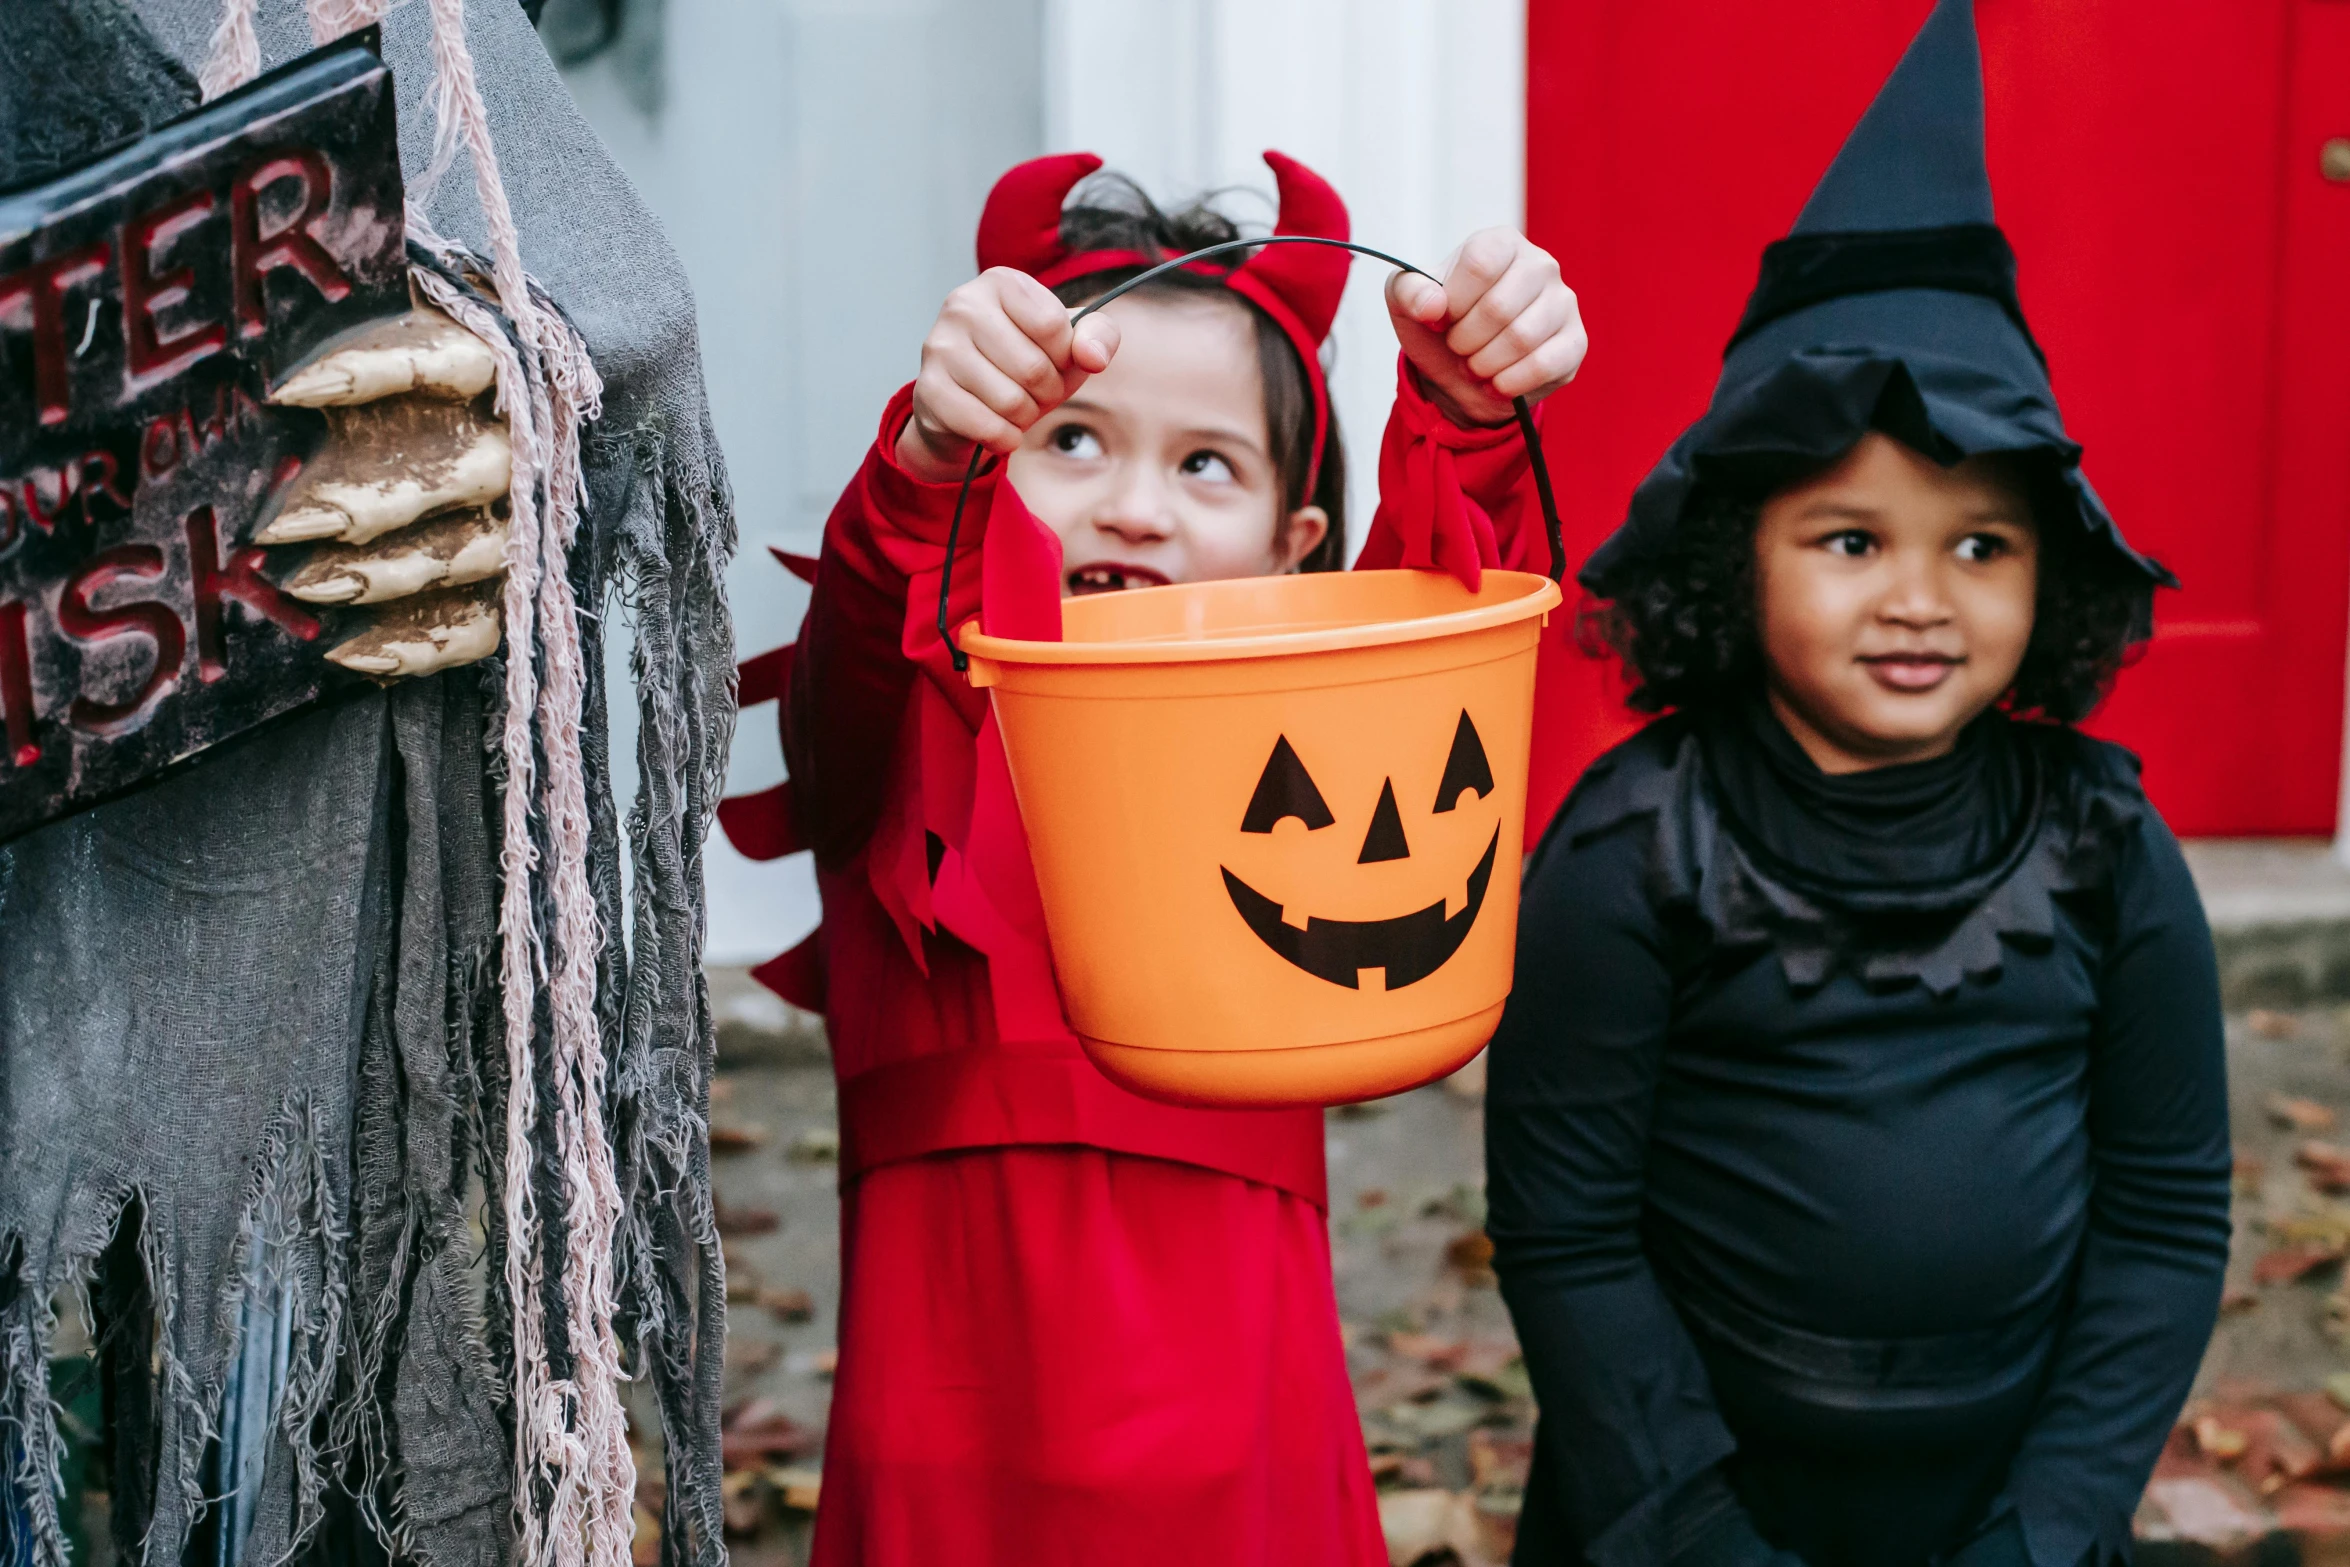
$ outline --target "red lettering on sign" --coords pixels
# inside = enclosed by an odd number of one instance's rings
[[[0,603],[0,717],[3,721],[9,754],[17,768],[29,767],[39,760],[41,752],[33,737],[33,701],[30,677],[31,667],[27,628],[27,608],[22,602]]]
[[[332,171],[327,159],[314,150],[305,149],[266,160],[240,177],[232,186],[232,249],[237,321],[243,336],[259,336],[267,327],[263,282],[266,272],[283,267],[293,267],[329,302],[341,300],[351,292],[351,282],[329,252],[308,231],[308,224],[325,215],[331,199]],[[294,216],[266,236],[260,232],[259,194],[268,187],[286,178],[300,181],[301,192]]]
[[[190,513],[185,524],[193,580],[199,678],[208,683],[224,678],[228,672],[221,620],[223,600],[232,600],[304,642],[317,638],[322,624],[259,572],[267,556],[259,547],[236,551],[225,569],[221,566],[217,520],[213,507],[205,505]]]
[[[105,737],[130,731],[152,703],[176,687],[185,648],[185,632],[173,608],[157,600],[133,600],[103,611],[92,606],[90,600],[116,581],[163,578],[167,569],[162,549],[149,545],[125,545],[93,555],[66,583],[60,594],[57,621],[68,636],[89,643],[101,643],[127,636],[142,636],[155,646],[154,666],[137,692],[119,704],[76,695],[68,711],[69,721],[77,728]]]
[[[103,273],[110,251],[109,244],[102,241],[50,259],[0,279],[0,314],[15,324],[29,326],[33,342],[34,380],[40,424],[62,423],[70,412],[70,387],[63,312],[64,298],[72,288]]]
[[[91,498],[101,494],[126,513],[132,506],[132,500],[119,486],[119,463],[110,451],[92,450],[76,460],[85,523],[93,523],[97,520],[91,513]]]
[[[195,278],[192,266],[158,272],[153,268],[179,235],[203,221],[217,206],[211,190],[198,190],[132,220],[123,231],[120,258],[129,380],[134,390],[183,369],[225,347],[227,334],[223,321],[191,322],[167,336],[160,331],[158,314],[189,299]]]
[[[141,468],[144,478],[151,480],[159,479],[178,463],[179,457],[177,435],[169,415],[161,415],[149,422],[141,443]]]
[[[196,420],[193,405],[182,412],[182,425],[189,456],[208,449],[227,436],[232,426],[233,416],[223,397],[216,393],[211,416],[202,422]]]
[[[63,470],[36,470],[20,482],[19,489],[24,516],[44,533],[53,532],[55,523],[64,513],[75,492],[75,472],[71,466]],[[42,479],[45,474],[51,477],[57,490],[57,497],[54,503],[44,506],[40,493]]]

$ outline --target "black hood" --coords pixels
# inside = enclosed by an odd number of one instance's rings
[[[2130,547],[2079,467],[2081,449],[2066,433],[2041,353],[2017,301],[2014,253],[1995,223],[1985,158],[1982,69],[1971,0],[1941,0],[1812,194],[1788,237],[1766,248],[1757,286],[1729,346],[1710,409],[1671,448],[1635,492],[1627,521],[1586,561],[1578,580],[1597,596],[1610,597],[1628,576],[1672,551],[1691,497],[1703,486],[1748,493],[1773,488],[1836,460],[1870,430],[1881,430],[1946,465],[1991,452],[2024,455],[2048,478],[2037,497],[2043,527],[2074,525],[2154,585],[2176,586],[2168,570]]]

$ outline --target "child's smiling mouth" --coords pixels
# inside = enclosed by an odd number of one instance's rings
[[[1966,661],[1964,655],[1905,651],[1878,655],[1863,655],[1859,660],[1882,687],[1905,694],[1929,692],[1943,684],[1954,670]]]
[[[1066,577],[1068,592],[1074,596],[1120,591],[1125,589],[1168,585],[1170,578],[1153,568],[1114,562],[1095,562],[1070,570]]]

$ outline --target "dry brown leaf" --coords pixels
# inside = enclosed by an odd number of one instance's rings
[[[2350,1256],[2350,1207],[2331,1203],[2312,1204],[2301,1212],[2266,1220],[2261,1227],[2279,1243],[2287,1245],[2324,1245]]]
[[[1447,1245],[1446,1254],[1448,1262],[1472,1282],[1483,1284],[1492,1281],[1493,1242],[1481,1227],[1458,1235]]]
[[[1456,1369],[1469,1347],[1467,1341],[1446,1338],[1431,1334],[1407,1332],[1391,1332],[1387,1337],[1387,1345],[1391,1352],[1434,1368],[1449,1371]]]
[[[2292,1014],[2275,1009],[2255,1008],[2247,1014],[2247,1024],[2254,1032],[2266,1038],[2281,1040],[2293,1038],[2299,1031],[2299,1020]]]
[[[781,1346],[769,1343],[762,1344],[730,1339],[726,1347],[724,1357],[724,1370],[729,1374],[740,1376],[756,1376],[775,1366],[782,1358]]]
[[[2311,1185],[2326,1193],[2337,1194],[2350,1190],[2350,1148],[2322,1141],[2307,1141],[2296,1149],[2295,1161],[2306,1173]]]
[[[2260,1304],[2261,1297],[2252,1291],[2234,1286],[2224,1288],[2219,1308],[2223,1315],[2252,1310]]]
[[[2324,1450],[2284,1413],[2269,1407],[2230,1412],[2223,1424],[2244,1437],[2244,1446],[2234,1465],[2239,1475],[2265,1495],[2272,1494],[2285,1485],[2314,1473],[2324,1462]]]
[[[731,1154],[751,1151],[763,1146],[770,1135],[765,1127],[752,1123],[712,1124],[709,1131],[712,1154]]]
[[[2312,1099],[2271,1092],[2263,1102],[2264,1113],[2278,1126],[2307,1133],[2331,1131],[2338,1122],[2337,1112],[2327,1106]]]
[[[1476,1532],[1473,1503],[1467,1495],[1433,1488],[1387,1490],[1379,1495],[1379,1515],[1391,1567],[1430,1567],[1434,1563],[1450,1559],[1460,1563],[1484,1557]]]
[[[2272,1250],[2261,1255],[2254,1264],[2253,1275],[2256,1284],[2267,1285],[2297,1281],[2342,1258],[2341,1250],[2322,1246],[2300,1246]]]
[[[1473,1487],[1481,1491],[1494,1486],[1523,1487],[1529,1475],[1532,1453],[1531,1439],[1507,1437],[1480,1427],[1468,1434],[1467,1453]]]
[[[726,1269],[727,1290],[726,1297],[729,1304],[753,1304],[760,1300],[765,1288],[762,1278],[757,1270],[745,1263],[729,1263]]]
[[[1384,1188],[1366,1188],[1357,1193],[1356,1202],[1358,1209],[1367,1211],[1385,1206],[1389,1200],[1389,1193]]]
[[[772,1233],[781,1227],[781,1216],[773,1210],[751,1207],[735,1207],[714,1200],[713,1205],[716,1223],[721,1235],[750,1235]]]
[[[795,1422],[768,1399],[760,1398],[739,1407],[734,1417],[722,1421],[722,1463],[727,1472],[755,1471],[783,1460],[802,1457],[814,1451],[820,1442],[817,1433]]]
[[[2249,1445],[2249,1436],[2243,1429],[2224,1423],[2216,1416],[2204,1416],[2194,1422],[2193,1429],[2197,1444],[2205,1456],[2225,1462],[2242,1457]]]
[[[1504,1340],[1470,1340],[1452,1366],[1458,1375],[1474,1379],[1490,1379],[1520,1359],[1520,1351],[1514,1343]]]
[[[768,1518],[767,1495],[757,1484],[759,1477],[754,1471],[728,1472],[722,1477],[721,1494],[724,1528],[727,1535],[738,1538],[756,1535]]]
[[[770,1467],[765,1473],[765,1479],[778,1495],[787,1510],[812,1514],[817,1508],[820,1494],[821,1470],[803,1467]]]
[[[795,1287],[780,1287],[761,1291],[756,1298],[758,1303],[780,1320],[789,1323],[802,1323],[812,1320],[815,1314],[815,1303],[807,1290]]]
[[[2265,1174],[2265,1160],[2250,1156],[2239,1156],[2234,1160],[2232,1168],[2232,1190],[2236,1196],[2256,1198],[2261,1195]]]
[[[1439,1481],[1434,1462],[1426,1457],[1395,1452],[1382,1452],[1371,1456],[1370,1467],[1376,1485],[1412,1488],[1435,1487]]]

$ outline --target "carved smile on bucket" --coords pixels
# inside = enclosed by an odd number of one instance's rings
[[[1310,916],[1302,928],[1285,921],[1283,903],[1258,891],[1227,867],[1220,867],[1229,899],[1244,922],[1264,945],[1292,965],[1325,981],[1359,990],[1362,970],[1381,970],[1384,990],[1401,989],[1435,973],[1460,949],[1482,909],[1496,863],[1499,833],[1497,824],[1479,862],[1468,874],[1460,910],[1448,917],[1445,898],[1403,915],[1373,920],[1339,920]],[[1278,820],[1296,816],[1310,833],[1331,827],[1336,819],[1286,736],[1279,738],[1254,791],[1241,828],[1244,833],[1270,834]],[[1456,729],[1433,811],[1437,815],[1455,810],[1464,789],[1482,799],[1493,793],[1493,778],[1479,735],[1465,710]],[[1391,779],[1384,781],[1358,860],[1362,864],[1407,859],[1410,851]]]

